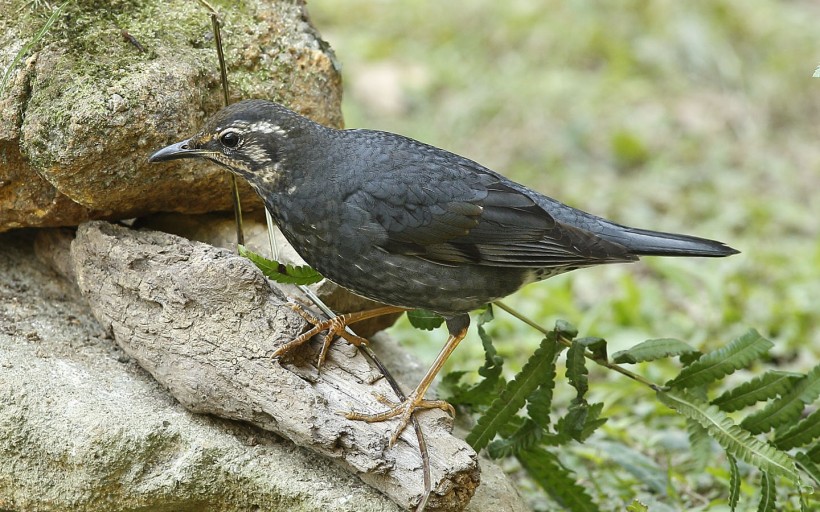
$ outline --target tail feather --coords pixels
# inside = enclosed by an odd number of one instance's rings
[[[722,257],[740,253],[722,242],[693,236],[634,228],[618,224],[580,210],[573,208],[547,196],[538,195],[534,197],[537,203],[557,220],[588,231],[607,241],[619,244],[636,256],[683,256]]]
[[[739,253],[739,251],[721,242],[688,235],[653,231],[623,226],[612,223],[608,223],[596,234],[605,240],[617,243],[625,247],[632,253],[636,255],[659,256],[683,256],[722,257]]]

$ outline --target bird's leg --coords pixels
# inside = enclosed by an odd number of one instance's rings
[[[449,335],[448,339],[433,363],[417,386],[402,403],[395,404],[383,397],[378,397],[381,402],[393,405],[393,407],[381,413],[367,414],[352,412],[346,414],[347,419],[371,422],[379,422],[398,416],[400,421],[398,425],[391,436],[390,445],[394,445],[401,433],[407,425],[414,411],[418,409],[428,409],[437,408],[448,412],[454,417],[455,412],[452,406],[444,400],[425,400],[423,397],[444,364],[466,334],[469,324],[469,316],[465,314],[447,320]]]
[[[314,326],[293,340],[281,346],[273,353],[273,357],[281,357],[306,342],[315,335],[327,329],[328,333],[324,338],[318,362],[318,367],[323,366],[329,347],[338,335],[355,346],[368,343],[366,339],[346,331],[347,325],[372,318],[389,314],[406,311],[407,309],[393,306],[384,306],[368,310],[344,314],[325,320],[320,320],[309,313],[305,308],[298,304],[291,302],[290,307],[309,323]]]

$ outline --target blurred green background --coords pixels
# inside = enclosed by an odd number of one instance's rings
[[[820,352],[820,198],[820,79],[810,78],[820,61],[820,1],[605,2],[512,0],[440,1],[309,0],[311,18],[342,64],[345,87],[344,112],[347,126],[389,130],[459,153],[566,203],[625,224],[719,239],[743,252],[722,260],[645,258],[641,263],[580,270],[526,288],[505,301],[548,327],[561,317],[578,326],[582,336],[601,336],[610,341],[610,353],[649,338],[676,337],[706,350],[723,345],[753,326],[776,343],[776,363],[781,369],[805,371],[817,363]],[[642,452],[671,464],[686,432],[660,434],[652,430],[650,416],[665,413],[651,406],[651,392],[619,376],[593,371],[591,387],[607,405],[608,432],[629,445],[640,443]],[[499,311],[490,330],[510,372],[520,367],[542,336]],[[720,491],[691,475],[681,475],[688,492],[661,501],[674,508],[720,510]],[[445,331],[420,332],[402,323],[391,332],[429,362],[443,343]],[[449,361],[447,369],[476,370],[484,358],[474,331]],[[676,373],[675,364],[638,366],[637,370],[659,384]],[[646,398],[646,412],[635,403],[635,395]]]

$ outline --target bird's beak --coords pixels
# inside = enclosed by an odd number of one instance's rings
[[[159,162],[177,159],[198,157],[203,156],[203,152],[200,150],[189,148],[189,140],[185,140],[171,145],[157,151],[149,157],[148,162]]]

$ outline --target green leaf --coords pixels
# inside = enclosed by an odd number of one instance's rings
[[[466,440],[476,452],[485,447],[495,436],[499,429],[513,417],[523,406],[527,399],[533,391],[548,380],[550,374],[549,369],[554,363],[556,348],[556,333],[554,332],[543,339],[540,346],[513,380],[509,382],[499,396],[479,419],[476,425],[471,431]]]
[[[586,439],[598,428],[607,422],[607,418],[599,418],[601,412],[603,408],[603,403],[597,403],[589,404],[583,399],[576,399],[571,404],[566,415],[558,420],[556,427],[559,436],[572,438],[579,442],[583,442]]]
[[[567,367],[566,376],[569,382],[576,390],[578,399],[583,398],[588,390],[588,384],[585,352],[586,346],[578,342],[580,340],[574,340],[567,353],[566,362]]]
[[[590,351],[592,359],[595,361],[608,361],[607,350],[607,342],[603,338],[597,337],[585,337],[576,339],[574,342],[584,346]]]
[[[557,336],[566,340],[572,340],[577,336],[578,332],[577,328],[568,322],[562,319],[558,319],[555,324],[554,330]]]
[[[796,452],[795,458],[799,467],[808,474],[813,481],[815,486],[820,486],[820,468],[815,461],[813,461],[805,452]]]
[[[676,378],[666,384],[672,388],[682,389],[710,384],[714,381],[732,373],[738,369],[743,368],[766,352],[773,346],[772,342],[763,338],[756,330],[752,329],[726,346],[709,353],[705,354],[689,366],[683,369]]]
[[[783,450],[788,450],[797,447],[806,445],[815,441],[820,437],[820,409],[817,409],[808,416],[778,435],[774,441],[775,446]]]
[[[689,436],[689,440],[691,447],[690,451],[695,462],[697,471],[703,471],[713,456],[713,444],[712,439],[706,429],[694,420],[686,418],[686,426]]]
[[[636,499],[632,499],[634,500],[627,506],[626,511],[629,512],[649,512],[649,507],[645,504],[641,502]]]
[[[778,371],[769,371],[726,392],[711,402],[727,412],[739,410],[760,401],[765,401],[788,392],[802,375],[797,373]]]
[[[322,280],[324,277],[309,266],[299,266],[287,265],[265,258],[258,254],[248,250],[245,246],[239,244],[238,249],[239,254],[249,259],[262,271],[265,276],[274,281],[279,283],[301,285],[307,285],[315,283]]]
[[[741,422],[741,426],[754,434],[766,432],[773,428],[793,423],[801,414],[806,404],[813,403],[820,393],[820,365],[817,365],[805,376],[797,381],[789,392],[769,404],[761,410],[748,416]]]
[[[612,356],[615,363],[622,364],[632,364],[665,358],[679,356],[683,354],[694,353],[697,351],[689,345],[679,340],[668,338],[646,340],[628,349],[617,352]]]
[[[728,453],[749,464],[755,466],[768,473],[785,476],[795,482],[799,482],[799,476],[795,468],[794,462],[789,455],[758,439],[736,425],[727,414],[716,407],[686,391],[674,390],[658,391],[657,395],[660,401],[683,415],[701,424]]]
[[[538,387],[528,398],[527,409],[528,415],[536,424],[542,428],[547,428],[550,423],[550,415],[556,375],[556,360],[558,353],[557,349],[551,363],[545,371],[545,382]]]
[[[761,478],[761,497],[758,508],[758,512],[773,512],[777,509],[775,507],[776,501],[776,488],[774,478],[764,471]]]
[[[599,510],[583,487],[577,483],[572,473],[562,465],[554,454],[540,447],[535,447],[518,453],[517,458],[528,474],[563,510],[570,510],[574,512],[595,512]]]
[[[729,505],[732,511],[734,511],[739,501],[741,476],[738,467],[736,458],[729,454],[727,454],[727,458],[730,467],[729,498]]]
[[[542,438],[544,434],[544,429],[530,419],[526,419],[520,427],[510,436],[504,439],[499,439],[492,442],[487,446],[487,452],[490,458],[496,459],[515,455],[536,445]]]
[[[489,405],[498,395],[505,383],[502,376],[503,364],[503,358],[497,355],[491,336],[484,330],[484,325],[493,319],[492,307],[488,306],[479,316],[477,323],[479,336],[481,340],[485,355],[485,364],[478,369],[478,374],[484,379],[472,386],[466,386],[450,387],[450,394],[447,399],[452,404],[476,406]]]
[[[438,328],[444,322],[444,318],[437,314],[431,311],[422,309],[407,310],[407,317],[413,327],[423,330],[432,330]]]

